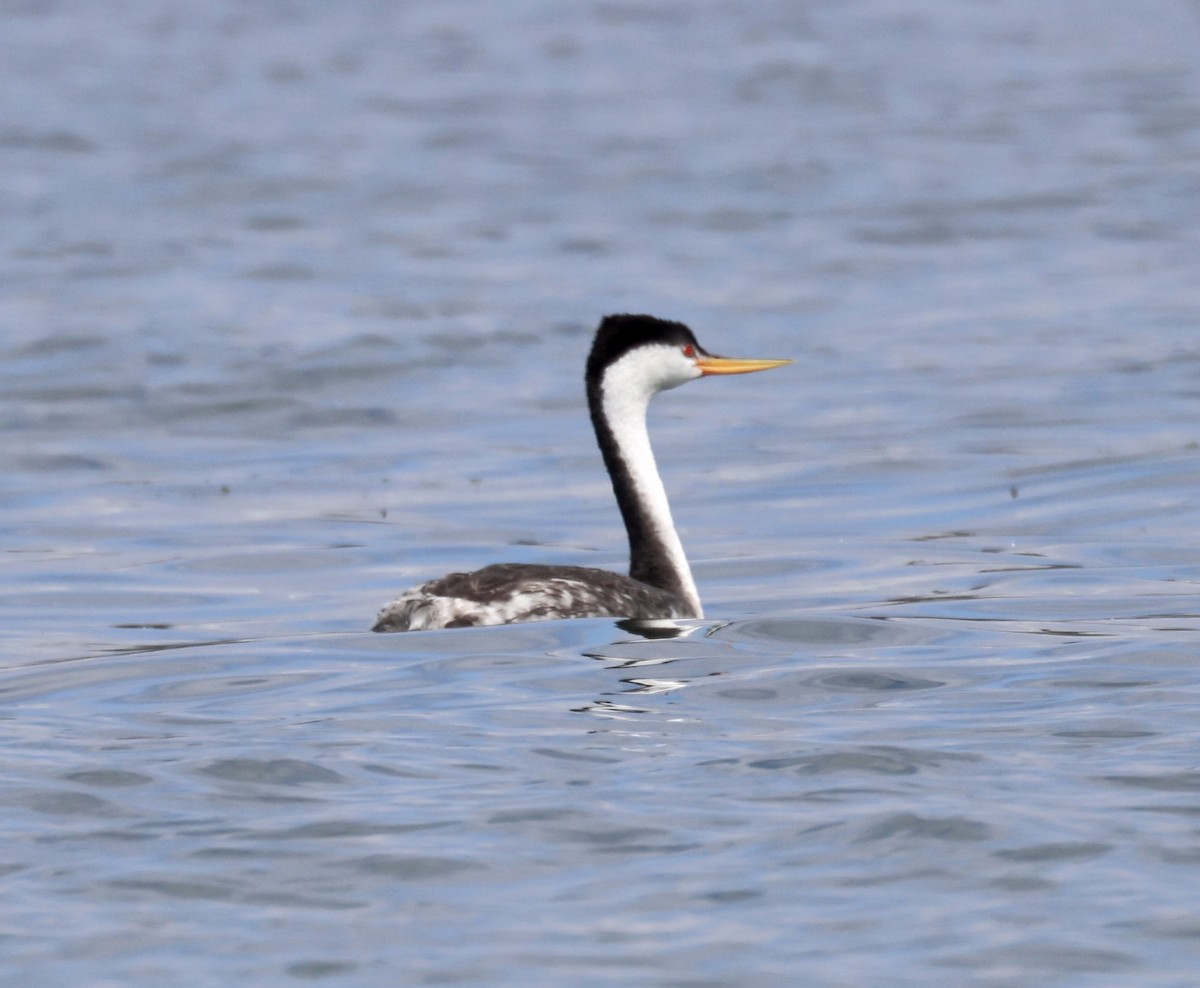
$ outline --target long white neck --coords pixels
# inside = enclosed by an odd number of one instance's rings
[[[646,418],[650,398],[654,392],[643,381],[609,373],[588,396],[597,437],[629,536],[631,577],[675,594],[694,617],[703,617],[701,604],[686,556],[674,525],[666,492],[658,471],[648,434]]]

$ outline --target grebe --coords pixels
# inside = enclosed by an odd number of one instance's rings
[[[667,496],[651,448],[645,420],[649,401],[657,393],[706,375],[750,373],[790,364],[790,360],[724,359],[704,351],[687,325],[650,316],[625,314],[604,316],[598,328],[586,366],[586,392],[593,427],[627,531],[630,550],[629,576],[590,567],[501,563],[468,573],[454,573],[409,589],[382,609],[372,630],[398,631],[491,625],[554,619],[608,616],[639,619],[703,617],[702,608],[685,553],[673,523]]]

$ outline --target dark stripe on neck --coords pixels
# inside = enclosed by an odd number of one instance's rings
[[[628,465],[620,454],[614,435],[603,410],[603,390],[599,381],[590,379],[587,383],[587,396],[590,414],[598,443],[626,529],[629,542],[630,562],[629,574],[631,578],[669,592],[682,602],[690,598],[681,577],[672,563],[670,551],[637,496]]]

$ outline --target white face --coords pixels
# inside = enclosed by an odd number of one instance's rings
[[[703,375],[695,360],[696,354],[693,348],[663,344],[653,344],[638,347],[628,352],[608,368],[604,376],[604,389],[607,394],[620,393],[626,400],[647,402],[655,393],[674,388]]]

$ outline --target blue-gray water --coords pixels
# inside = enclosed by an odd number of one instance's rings
[[[485,2],[13,3],[0,7],[0,564],[0,985],[244,985],[1067,986],[1192,986],[1200,965],[1200,7],[1177,0],[1032,2]],[[796,358],[794,367],[751,378],[703,381],[658,399],[652,431],[710,617],[676,639],[650,640],[602,620],[411,635],[365,634],[377,607],[413,580],[501,559],[622,566],[624,542],[582,409],[581,363],[599,315],[625,309],[687,320],[715,352]]]

